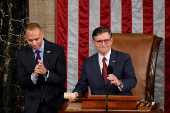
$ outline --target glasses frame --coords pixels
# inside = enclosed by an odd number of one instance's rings
[[[98,40],[93,39],[98,45],[102,45],[104,41],[105,44],[108,44],[110,42],[111,38],[110,39],[100,40],[96,41]]]

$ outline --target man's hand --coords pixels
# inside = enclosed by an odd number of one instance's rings
[[[116,86],[120,86],[120,82],[115,75],[111,74],[109,74],[107,78],[109,81],[110,79],[111,84],[115,84]]]
[[[72,102],[77,101],[77,99],[71,99],[69,100]],[[78,96],[78,92],[74,92],[76,96],[76,98],[78,98],[79,94]]]
[[[33,78],[36,78],[40,75],[34,71],[33,74]]]
[[[34,70],[34,72],[40,74],[45,75],[45,74],[47,70],[44,66],[43,62],[40,60],[37,61],[40,63],[37,64]]]

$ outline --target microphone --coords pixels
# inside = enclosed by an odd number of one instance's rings
[[[108,110],[108,101],[107,103],[109,91],[110,81],[109,81],[106,88],[106,96],[107,94],[106,99],[106,113]],[[108,66],[107,68],[107,72],[108,76],[109,74],[113,74],[113,67],[112,66]]]
[[[107,72],[108,76],[109,74],[113,74],[113,67],[112,66],[108,66],[107,68]],[[108,88],[110,84],[110,81],[109,81],[106,88],[106,93],[107,93],[109,88]]]
[[[108,76],[109,74],[113,74],[113,67],[112,66],[108,66],[107,68],[107,72]]]

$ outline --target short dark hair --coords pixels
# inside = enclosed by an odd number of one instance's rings
[[[93,41],[95,38],[95,36],[97,36],[103,33],[108,32],[110,35],[110,39],[112,36],[112,34],[110,30],[106,27],[100,27],[96,28],[93,32],[92,35]]]
[[[39,24],[37,23],[31,23],[27,24],[27,25],[25,30],[29,29],[30,30],[34,30],[32,29],[38,28],[41,32],[41,28]]]

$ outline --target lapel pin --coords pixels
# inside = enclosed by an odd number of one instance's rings
[[[47,51],[47,53],[50,53],[50,51]]]
[[[116,61],[111,61],[114,62]]]

